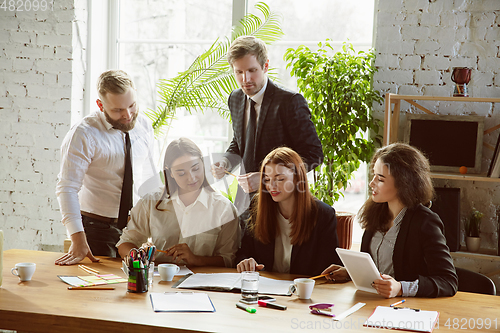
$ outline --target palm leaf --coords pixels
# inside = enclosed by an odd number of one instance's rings
[[[215,109],[222,116],[227,118],[229,114],[227,103],[228,96],[233,90],[239,88],[232,74],[231,68],[226,58],[227,52],[233,40],[240,36],[251,35],[259,38],[268,44],[279,40],[283,35],[281,28],[281,16],[271,11],[265,3],[259,2],[254,7],[262,13],[263,19],[253,14],[247,14],[233,30],[231,39],[225,38],[222,42],[218,39],[204,52],[196,58],[186,71],[180,72],[176,77],[168,79],[161,79],[158,86],[160,104],[156,110],[149,110],[145,113],[152,121],[156,137],[162,132],[162,128],[170,123],[178,108],[185,108],[189,113],[202,111],[208,108]]]

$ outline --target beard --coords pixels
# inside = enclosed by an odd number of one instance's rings
[[[106,120],[114,127],[112,128],[114,128],[124,132],[127,132],[133,129],[135,125],[139,112],[139,110],[136,111],[133,116],[131,121],[129,123],[125,124],[121,123],[119,120],[115,120],[111,119],[111,118],[106,111],[105,109],[104,112]]]

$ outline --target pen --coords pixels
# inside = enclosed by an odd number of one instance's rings
[[[68,290],[115,290],[115,288],[113,287],[68,287]]]
[[[327,275],[331,275],[329,273],[325,273],[327,274],[324,274],[312,277],[308,278],[313,280],[315,279],[327,276]]]
[[[236,303],[236,307],[237,307],[250,313],[256,313],[256,309],[251,307],[248,307],[242,304],[238,303]]]
[[[230,175],[236,178],[237,176],[230,172],[226,170],[225,169],[225,173]]]
[[[396,302],[390,305],[390,307],[394,307],[405,302],[406,301],[404,298],[403,300]]]
[[[274,303],[267,302],[262,300],[259,300],[258,303],[259,306],[267,307],[280,310],[286,310],[287,308],[286,306]]]

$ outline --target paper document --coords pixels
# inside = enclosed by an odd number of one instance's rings
[[[332,318],[335,321],[340,321],[344,319],[348,316],[362,308],[362,307],[366,305],[366,303],[359,302],[347,310],[339,314]]]
[[[113,284],[127,282],[127,279],[122,278],[119,276],[112,274],[103,274],[99,275],[79,276],[73,276],[57,275],[62,281],[72,286],[79,287],[93,286]]]
[[[155,312],[215,312],[215,309],[207,293],[179,292],[167,292],[165,293],[151,293],[150,296],[152,307]]]
[[[394,307],[378,306],[364,324],[364,326],[368,327],[388,329],[395,329],[420,332],[432,332],[433,329],[437,321],[439,314],[437,311],[427,311],[415,309]]]
[[[200,273],[191,275],[180,283],[173,286],[177,288],[198,289],[203,289],[221,291],[239,290],[241,287],[241,273],[226,273],[204,274]],[[282,280],[277,280],[260,276],[259,279],[259,294],[280,295],[290,295],[289,287],[294,281]]]

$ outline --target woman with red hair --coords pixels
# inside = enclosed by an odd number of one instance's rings
[[[310,192],[305,167],[301,157],[290,148],[282,147],[274,150],[268,154],[262,163],[260,174],[261,180],[258,192],[253,199],[250,218],[247,224],[241,247],[236,256],[237,268],[238,272],[259,270],[266,269],[274,272],[311,275],[318,275],[330,262],[341,263],[335,250],[338,245],[338,239],[336,230],[337,222],[335,211],[332,207],[315,198]]]

